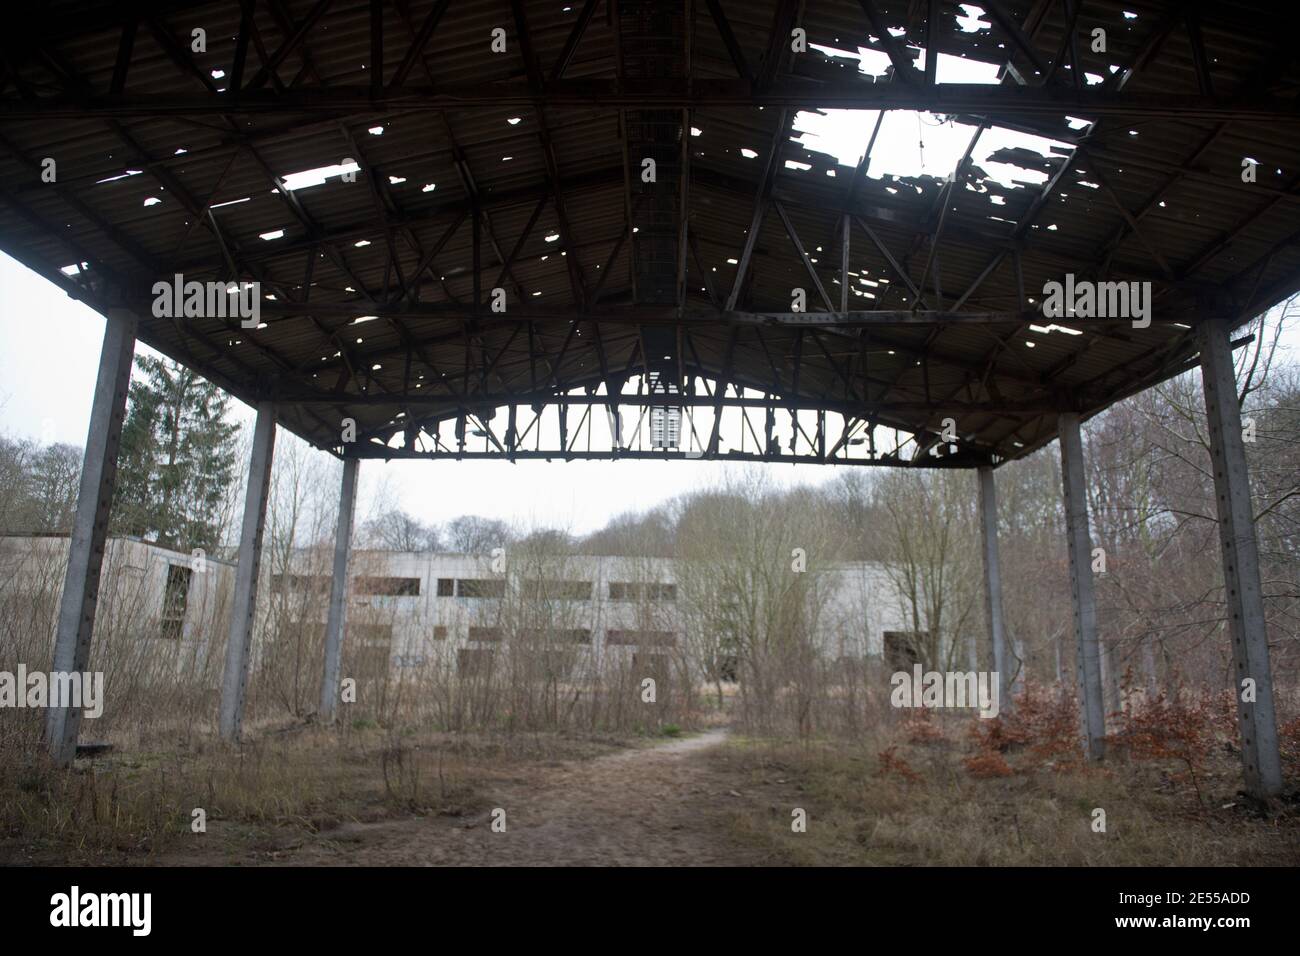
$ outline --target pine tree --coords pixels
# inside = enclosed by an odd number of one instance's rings
[[[135,358],[137,374],[130,386],[128,411],[123,427],[114,510],[114,529],[184,551],[200,548],[209,550],[220,542],[220,508],[235,478],[234,452],[238,425],[225,421],[229,399],[222,391],[186,367],[161,358],[141,354]]]

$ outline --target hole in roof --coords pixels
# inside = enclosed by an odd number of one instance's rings
[[[350,324],[354,325],[376,320],[378,316],[372,315],[363,315],[354,319]]]
[[[405,177],[395,176],[390,175],[388,178],[391,185],[395,185],[403,183],[407,181]]]
[[[756,158],[758,154],[757,152],[751,149],[746,148],[742,148],[741,151],[742,156],[749,159]]]
[[[367,246],[372,243],[368,240],[363,239],[358,241],[354,243],[354,247],[358,248],[362,248]]]
[[[141,174],[143,170],[133,169],[128,169],[120,174],[108,177],[97,181],[96,184],[100,184],[114,181]]]
[[[220,69],[213,69],[210,74],[212,78],[216,79],[220,79],[225,77],[225,72]]]
[[[243,197],[238,199],[227,201],[221,203],[215,204],[210,207],[212,209],[221,208],[227,206],[243,203],[249,201],[251,197]]]
[[[426,193],[434,191],[436,187],[436,183],[427,183],[422,187],[421,191]]]
[[[963,32],[971,33],[991,29],[993,23],[983,21],[979,18],[985,15],[985,10],[978,6],[970,4],[958,4],[963,13],[955,18],[957,24]]]
[[[866,174],[869,178],[930,176],[942,180],[952,175],[979,127],[929,112],[894,110],[885,113]],[[792,138],[807,150],[833,156],[841,166],[855,167],[862,157],[880,115],[879,111],[826,110],[798,112],[793,127],[799,135]],[[1027,168],[991,158],[1002,150],[1026,150],[1047,158],[1061,159],[1073,150],[1069,143],[993,125],[980,134],[971,153],[971,169],[1008,188],[1046,183],[1049,173],[1040,168]],[[937,65],[938,83],[997,84],[999,64],[940,54]],[[813,45],[828,56],[859,60],[859,71],[882,76],[890,61],[883,52],[860,48],[855,52]],[[923,70],[925,51],[920,50],[916,68]]]
[[[702,135],[702,130],[696,127],[691,127],[691,136],[698,137]]]
[[[545,241],[549,243],[557,241],[560,237],[558,233],[552,233],[544,237]]]
[[[143,202],[143,206],[147,207],[155,205],[160,204],[162,200],[156,197],[151,196],[146,198]]]
[[[384,127],[382,126],[369,127],[368,132],[369,134],[375,136],[379,136],[383,135],[384,131]]]
[[[285,233],[283,229],[279,229],[272,231],[266,232],[258,234],[260,239],[267,241],[277,239],[283,237]]]
[[[349,173],[357,173],[360,169],[359,165],[353,160],[349,158],[340,163],[301,171],[290,174],[281,178],[285,188],[291,191],[322,185],[327,179]]]
[[[512,126],[517,125],[521,122],[521,117],[512,117],[507,119],[507,123]]]

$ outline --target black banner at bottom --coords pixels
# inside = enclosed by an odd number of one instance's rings
[[[804,943],[844,932],[846,921],[859,941],[970,942],[1045,933],[1041,940],[1131,936],[1149,939],[1172,934],[1183,943],[1192,935],[1226,942],[1243,933],[1277,933],[1293,924],[1291,873],[1277,869],[610,869],[383,869],[195,868],[13,869],[0,870],[0,911],[7,940],[75,934],[83,944],[94,937],[128,945],[151,940],[215,943],[277,940],[334,944],[374,942],[438,929],[468,943],[461,933],[486,933],[497,946],[503,937],[535,943],[573,932],[581,940],[627,940],[629,932],[666,946],[688,933],[771,946],[787,938]]]

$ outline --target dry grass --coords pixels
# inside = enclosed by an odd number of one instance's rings
[[[1264,817],[1251,811],[1235,793],[1240,784],[1240,759],[1225,751],[1197,781],[1204,803],[1175,761],[1137,762],[1120,757],[1101,769],[1043,765],[1024,751],[1005,754],[1010,776],[983,774],[972,760],[986,754],[969,735],[970,717],[940,721],[939,734],[915,735],[900,725],[880,730],[854,743],[819,741],[805,745],[753,738],[737,739],[720,755],[748,799],[744,808],[732,811],[731,825],[737,838],[766,848],[775,860],[798,865],[947,865],[1156,866],[1294,865],[1300,861],[1300,809],[1293,804]],[[792,833],[791,808],[807,810],[807,832]],[[1106,811],[1106,833],[1092,831],[1094,808]]]
[[[256,739],[235,750],[219,746],[116,753],[89,761],[81,759],[72,773],[55,772],[42,760],[10,752],[0,760],[0,864],[123,864],[161,862],[231,862],[276,859],[280,853],[342,827],[404,817],[474,813],[481,811],[478,783],[491,774],[541,761],[588,758],[614,750],[625,742],[608,736],[541,733],[507,735],[394,732],[348,726],[336,729],[299,723],[261,729]],[[204,808],[208,823],[201,853],[190,859],[192,810]]]

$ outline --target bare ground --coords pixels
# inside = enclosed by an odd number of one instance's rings
[[[150,863],[191,865],[218,864],[436,866],[475,865],[523,866],[590,865],[671,866],[706,865],[751,865],[778,862],[751,841],[739,840],[731,823],[735,809],[745,799],[735,788],[734,776],[709,757],[727,738],[726,730],[716,730],[650,747],[630,749],[589,760],[566,761],[512,768],[479,783],[474,813],[459,817],[411,815],[371,822],[348,822],[315,835],[292,834],[284,844],[266,845],[254,855],[222,853],[221,824],[211,826],[204,846],[153,858]],[[496,807],[505,810],[505,832],[495,832],[491,825]]]

